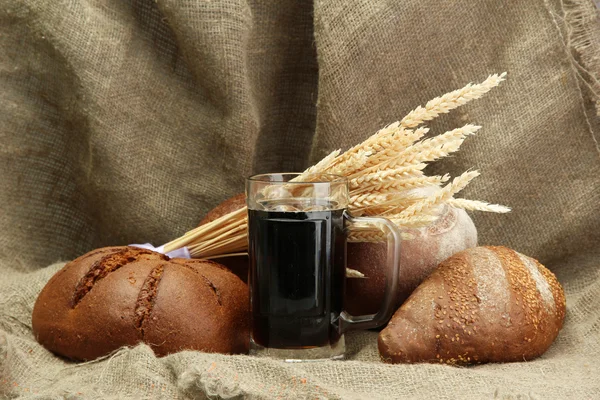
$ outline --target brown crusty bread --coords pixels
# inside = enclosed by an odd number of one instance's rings
[[[521,361],[530,360],[543,354],[550,346],[562,328],[566,307],[563,289],[552,272],[533,259],[508,248],[486,246],[465,250],[445,260],[413,293],[394,315],[386,328],[379,335],[378,344],[381,357],[385,362],[398,363],[428,362],[456,364]]]
[[[153,251],[132,247],[107,247],[92,251],[70,262],[53,276],[40,293],[33,309],[32,321],[33,331],[37,341],[54,353],[76,360],[90,360],[107,354],[123,346],[131,346],[144,341],[160,356],[186,349],[224,353],[246,353],[249,345],[248,287],[224,267],[214,262],[198,260],[174,259]]]
[[[245,193],[241,193],[224,201],[208,212],[204,218],[200,222],[199,226],[213,221],[229,213],[243,208],[246,204],[246,198]],[[224,257],[216,259],[217,261],[228,268],[243,281],[247,283],[249,260],[247,255],[240,256]]]
[[[398,289],[395,304],[395,308],[399,307],[419,284],[445,259],[458,252],[468,248],[477,246],[477,231],[469,215],[463,210],[445,206],[439,219],[429,226],[417,229],[403,230],[411,235],[412,239],[402,241],[399,271]],[[387,247],[386,243],[348,243],[347,252],[347,266],[364,274],[366,278],[348,278],[345,299],[346,310],[353,315],[359,315],[376,313],[381,306],[385,290],[386,280]]]

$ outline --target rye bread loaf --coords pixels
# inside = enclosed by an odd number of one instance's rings
[[[394,315],[386,328],[379,334],[378,343],[380,355],[384,361],[394,363],[430,362],[456,364],[521,361],[530,360],[543,354],[550,346],[562,328],[566,307],[563,289],[552,272],[533,259],[505,247],[476,247],[458,253],[444,261],[413,293]]]
[[[400,258],[398,288],[395,304],[395,308],[399,307],[422,281],[444,260],[454,254],[465,249],[477,246],[477,231],[469,215],[463,210],[448,206],[443,206],[440,211],[440,218],[429,226],[417,229],[403,230],[413,238],[402,241]],[[376,313],[381,306],[385,290],[387,261],[387,243],[348,243],[347,252],[347,266],[364,274],[365,278],[348,278],[345,299],[346,310],[353,315],[359,315]]]
[[[33,310],[32,321],[33,331],[38,342],[54,353],[76,360],[90,360],[107,354],[123,346],[131,346],[144,341],[160,356],[186,349],[224,353],[246,353],[249,345],[248,292],[247,286],[225,268],[214,262],[198,260],[174,259],[153,251],[132,247],[107,247],[92,251],[67,264],[51,278],[39,295]]]

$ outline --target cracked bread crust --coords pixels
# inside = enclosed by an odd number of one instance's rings
[[[201,260],[170,259],[162,254],[132,247],[108,247],[92,251],[67,264],[51,278],[38,297],[32,315],[33,331],[37,340],[52,352],[74,360],[90,360],[107,354],[123,346],[131,346],[145,341],[159,357],[185,349],[225,353],[247,353],[249,340],[248,297],[247,286],[237,277],[220,264]]]

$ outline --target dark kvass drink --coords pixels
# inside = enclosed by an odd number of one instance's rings
[[[249,273],[254,342],[264,347],[293,349],[319,347],[335,344],[340,337],[338,320],[342,307],[345,280],[345,243],[343,209],[338,209],[336,204],[315,199],[287,199],[263,204],[264,210],[249,210],[249,254],[251,262]]]

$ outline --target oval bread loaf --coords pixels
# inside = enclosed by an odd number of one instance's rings
[[[144,341],[160,356],[186,349],[225,353],[246,353],[249,345],[249,306],[247,286],[237,277],[219,264],[204,260],[171,259],[160,253],[133,247],[108,247],[92,251],[67,264],[51,278],[39,295],[33,310],[32,321],[33,331],[38,342],[54,353],[76,360],[90,360],[107,354],[123,346],[131,346]]]
[[[566,307],[563,289],[552,272],[531,258],[505,247],[486,247],[468,249],[456,254],[443,262],[413,293],[394,315],[386,328],[379,334],[378,343],[380,355],[384,361],[393,363],[430,362],[456,364],[520,361],[532,359],[541,355],[548,349],[562,328]]]

